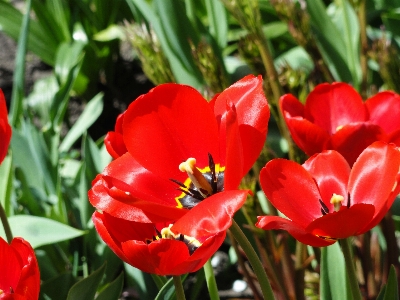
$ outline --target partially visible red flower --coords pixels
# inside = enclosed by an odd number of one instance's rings
[[[40,275],[38,265],[34,251],[28,242],[21,238],[14,238],[10,245],[0,237],[0,264],[1,268],[0,275],[0,300],[33,300],[38,299],[40,287]]]
[[[12,131],[8,121],[8,117],[6,103],[4,95],[1,89],[0,90],[0,163],[3,161],[7,153],[8,147],[10,142],[11,136]]]
[[[266,216],[258,217],[257,227],[267,230],[272,229],[281,229],[286,230],[295,238],[303,243],[314,246],[327,246],[340,239],[364,233],[377,225],[389,209],[400,190],[400,150],[393,145],[378,141],[367,147],[361,154],[351,169],[345,159],[338,152],[331,150],[322,152],[311,157],[302,165],[283,159],[274,159],[267,163],[260,173],[260,180],[262,188],[270,201],[286,218],[275,216]]]
[[[325,83],[317,86],[308,96],[304,105],[291,94],[286,94],[280,98],[280,107],[293,139],[296,144],[309,156],[329,149],[338,151],[346,158],[350,165],[354,163],[360,153],[368,146],[375,141],[393,142],[400,146],[400,95],[390,91],[381,92],[363,102],[361,96],[349,85],[345,83]]]
[[[104,143],[109,154],[115,159],[121,156],[127,152],[127,150],[123,140],[123,130],[122,126],[125,112],[123,113],[118,116],[115,126],[115,131],[108,132],[105,138],[104,139]]]
[[[218,249],[224,240],[226,233],[223,231],[208,237],[204,237],[199,240],[195,237],[190,237],[180,234],[174,235],[168,226],[161,224],[138,223],[113,217],[106,213],[95,212],[93,216],[93,222],[100,236],[105,242],[122,260],[139,269],[145,272],[161,275],[179,275],[196,271],[202,267],[205,263]]]
[[[225,230],[231,225],[231,217],[243,204],[249,191],[237,189],[241,180],[255,162],[265,142],[270,109],[263,93],[261,77],[247,76],[216,96],[212,101],[208,102],[194,89],[188,86],[176,84],[165,84],[158,86],[134,101],[117,121],[115,132],[107,135],[106,144],[111,155],[115,158],[93,182],[89,195],[90,203],[98,209],[115,217],[129,221],[154,224],[163,223],[174,224],[171,231],[189,236],[203,237],[213,235]]]

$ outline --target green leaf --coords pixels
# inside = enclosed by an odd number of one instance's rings
[[[110,41],[116,39],[124,40],[126,36],[125,32],[122,27],[114,24],[112,24],[105,29],[95,34],[93,37],[94,40],[99,41],[105,42]]]
[[[7,215],[10,215],[12,211],[11,194],[12,196],[13,186],[13,176],[12,159],[10,155],[7,155],[3,161],[0,165],[0,202],[4,209]]]
[[[346,54],[346,45],[342,37],[342,33],[338,29],[327,14],[326,9],[322,0],[306,0],[307,4],[307,9],[310,16],[313,31],[315,32],[317,45],[323,57],[334,77],[338,81],[352,82],[353,80],[350,70],[347,64]]]
[[[387,284],[385,285],[385,289],[384,294],[382,299],[386,300],[399,299],[398,287],[397,282],[397,278],[395,269],[393,265],[391,265],[388,278]]]
[[[338,243],[332,245],[321,249],[321,267],[320,290],[320,295],[321,299],[327,300],[332,299],[332,300],[339,299],[343,300],[347,299],[351,300],[352,298],[351,290],[348,286],[348,278],[347,280],[345,261],[342,252]]]
[[[69,131],[59,147],[60,152],[64,152],[68,151],[77,139],[82,136],[82,135],[97,119],[100,115],[103,109],[103,94],[99,93],[89,101],[84,110],[76,122]]]
[[[92,273],[87,277],[81,280],[72,286],[68,294],[67,300],[90,300],[94,299],[95,295],[103,277],[105,270],[106,264],[103,264],[100,268]]]
[[[11,104],[9,113],[10,117],[10,124],[15,126],[19,123],[23,113],[24,86],[25,68],[25,58],[27,50],[27,42],[29,30],[30,18],[31,0],[27,0],[26,10],[27,10],[23,18],[21,28],[20,34],[18,38],[18,42],[17,51],[15,62],[15,71],[13,77],[13,84]]]
[[[124,266],[127,277],[127,285],[135,288],[139,295],[139,299],[153,299],[156,297],[158,290],[150,274],[143,272],[138,269],[133,267],[125,262]]]
[[[224,49],[227,45],[228,25],[227,15],[225,7],[221,1],[210,0],[206,0],[207,15],[209,23],[210,29],[210,33],[214,38],[218,45],[220,49]]]
[[[120,299],[121,293],[123,287],[124,279],[124,275],[122,272],[116,279],[105,287],[102,291],[96,298],[96,300],[111,300],[115,299],[116,300]]]
[[[51,244],[71,239],[85,234],[85,232],[47,218],[28,215],[16,215],[8,218],[12,231],[13,235],[17,237],[22,237],[28,241],[32,246],[34,248],[44,245]],[[0,236],[5,237],[5,235],[2,228],[0,230]]]
[[[155,299],[156,300],[171,300],[175,299],[175,288],[173,280],[173,278],[170,278],[162,288],[157,295]],[[187,276],[187,274],[182,276],[181,275],[182,283],[183,283]]]
[[[28,40],[28,49],[37,55],[46,63],[50,65],[54,65],[55,54],[58,45],[42,28],[38,22],[34,20],[30,20],[30,24]],[[0,30],[3,31],[17,41],[19,36],[23,17],[22,13],[15,8],[9,3],[5,1],[0,1]]]
[[[42,283],[40,287],[40,293],[42,297],[39,299],[67,299],[68,292],[71,287],[75,282],[74,278],[71,273],[64,273],[57,276]],[[39,270],[42,272],[42,269]]]

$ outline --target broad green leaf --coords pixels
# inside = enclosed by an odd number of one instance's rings
[[[57,51],[55,68],[54,69],[55,73],[60,84],[61,85],[65,84],[68,80],[68,76],[72,69],[77,65],[84,55],[83,51],[86,44],[80,41],[76,41],[72,44],[66,43],[61,43]]]
[[[217,44],[220,49],[225,49],[227,42],[228,26],[227,13],[225,7],[221,1],[206,0],[207,15],[210,29],[210,33],[214,38]]]
[[[350,70],[347,64],[346,54],[346,46],[341,33],[328,15],[324,3],[320,0],[306,0],[308,13],[309,13],[313,30],[315,32],[317,45],[323,57],[334,77],[338,81],[352,82],[353,80]]]
[[[88,102],[84,110],[76,122],[69,131],[59,147],[60,152],[64,152],[68,151],[77,139],[81,137],[84,132],[95,122],[100,115],[103,109],[103,94],[99,93],[92,99]]]
[[[124,268],[126,273],[127,279],[127,285],[135,288],[139,295],[139,299],[155,299],[158,292],[157,286],[155,284],[150,274],[142,272],[138,269],[133,267],[126,263],[124,263]]]
[[[50,65],[54,65],[55,57],[56,50],[58,45],[42,28],[38,22],[34,20],[31,20],[30,24],[28,40],[28,49],[37,55],[45,62]],[[19,36],[23,17],[22,13],[15,8],[9,3],[5,1],[0,1],[0,30],[3,31],[17,41]]]
[[[25,72],[25,58],[27,50],[27,42],[29,30],[30,18],[31,0],[27,0],[26,11],[22,21],[21,30],[19,35],[18,40],[17,52],[15,62],[15,71],[13,77],[13,86],[11,103],[9,115],[10,117],[10,124],[15,126],[19,123],[23,113],[24,86]]]
[[[32,245],[33,249],[43,245],[51,244],[71,239],[85,234],[85,232],[47,218],[28,215],[16,215],[8,218],[13,235],[17,237],[21,237],[27,240]],[[2,238],[5,236],[2,228],[0,230]]]
[[[42,297],[38,299],[67,299],[68,292],[71,287],[75,282],[75,280],[71,273],[64,273],[60,274],[53,278],[43,282],[40,287],[40,294]],[[40,268],[41,274],[42,272],[42,268]]]
[[[346,300],[346,299],[351,300],[352,296],[351,291],[348,286],[348,281],[347,279],[345,261],[342,252],[338,243],[332,245],[321,249],[321,262],[320,295],[321,299],[328,300],[330,299],[335,300],[337,299]]]
[[[289,50],[278,57],[276,58],[274,62],[276,67],[283,67],[287,65],[289,65],[292,69],[297,70],[305,71],[305,72],[309,73],[314,69],[314,65],[311,58],[307,52],[302,48],[302,47],[298,46]]]
[[[391,265],[387,283],[385,289],[385,291],[383,299],[386,300],[399,299],[398,287],[397,282],[397,278],[395,269],[393,265]]]
[[[116,300],[120,299],[121,293],[123,287],[124,279],[124,275],[122,272],[115,280],[107,285],[96,298],[96,300]]]
[[[93,37],[94,40],[99,41],[105,42],[110,41],[116,39],[124,40],[126,36],[124,29],[121,26],[113,24],[114,25],[111,25],[105,29],[95,34]]]
[[[103,264],[100,268],[92,273],[87,277],[74,284],[69,291],[68,295],[67,300],[91,300],[95,298],[95,295],[100,284],[105,271],[106,264]]]

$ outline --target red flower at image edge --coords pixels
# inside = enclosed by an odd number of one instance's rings
[[[325,83],[317,86],[308,96],[304,105],[290,93],[280,97],[280,107],[294,142],[309,156],[329,149],[338,151],[346,158],[351,166],[363,150],[374,141],[392,142],[400,146],[400,95],[389,91],[381,92],[363,102],[361,96],[349,85],[345,83]]]
[[[201,245],[191,256],[201,249],[211,256],[222,242],[226,230],[231,224],[231,219],[235,212],[244,204],[248,190],[237,190],[241,180],[255,162],[265,142],[270,111],[262,89],[262,79],[251,75],[244,78],[231,86],[208,102],[194,89],[188,86],[176,84],[165,84],[157,86],[148,93],[137,98],[117,120],[115,132],[109,133],[104,140],[109,152],[115,159],[95,179],[89,192],[89,199],[92,205],[102,212],[94,215],[99,233],[115,252],[121,247],[116,241],[123,242],[124,240],[116,237],[115,230],[103,220],[108,216],[120,219],[119,222],[132,222],[134,228],[139,223],[148,223],[153,232],[145,237],[141,236],[139,242],[133,234],[130,240],[136,243],[150,243],[146,247],[154,249],[153,243],[161,245],[184,244],[180,236],[196,239],[196,244]],[[177,235],[162,243],[164,234],[154,234],[154,226],[160,230],[165,228]],[[211,247],[213,252],[204,248]],[[107,231],[110,238],[106,240]]]
[[[400,178],[399,174],[400,158],[400,151],[393,145],[378,141],[366,148],[361,154],[351,169],[342,155],[332,149],[310,157],[303,165],[284,159],[274,159],[267,163],[260,173],[260,182],[263,190],[270,201],[286,218],[275,216],[266,216],[258,217],[257,227],[267,230],[272,229],[281,229],[286,230],[295,238],[305,244],[320,247],[332,244],[337,240],[364,233],[377,225],[389,209],[400,190]]]
[[[0,264],[1,268],[0,277],[0,300],[33,300],[38,299],[40,287],[40,275],[38,265],[34,251],[28,242],[21,238],[14,238],[10,245],[0,237]]]
[[[11,137],[11,132],[12,134],[11,128],[8,122],[8,117],[6,103],[4,95],[1,89],[0,90],[0,163],[3,161],[7,153]]]

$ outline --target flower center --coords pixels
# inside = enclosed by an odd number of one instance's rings
[[[148,239],[146,240],[147,244],[149,244],[154,241],[162,239],[167,239],[178,240],[185,243],[185,244],[188,248],[190,256],[191,255],[193,254],[195,250],[201,246],[201,244],[198,240],[193,237],[181,234],[176,234],[171,231],[171,226],[172,228],[173,224],[170,224],[169,226],[162,229],[161,232],[155,228],[156,233],[157,233],[152,239]]]
[[[334,208],[336,212],[340,210],[342,206],[342,202],[344,201],[344,197],[335,193],[333,193],[331,199],[330,198],[330,203],[334,205]],[[330,212],[329,209],[324,202],[320,199],[319,198],[319,202],[321,206],[321,213],[324,215],[328,214]],[[351,202],[350,193],[348,193],[347,203],[346,207],[349,208],[350,208]]]
[[[211,154],[208,154],[209,162],[209,166],[202,169],[196,167],[196,158],[189,158],[184,162],[179,165],[180,171],[187,173],[188,177],[184,183],[171,179],[170,180],[179,185],[179,189],[182,193],[174,199],[177,201],[177,207],[191,209],[206,198],[216,193],[223,191],[224,187],[224,173],[225,167],[220,167],[220,164],[215,164]]]

